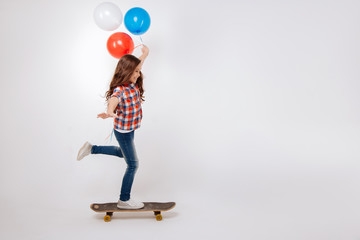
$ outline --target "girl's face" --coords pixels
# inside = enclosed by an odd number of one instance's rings
[[[137,80],[140,76],[141,67],[139,66],[137,66],[131,77],[130,81],[135,84]]]

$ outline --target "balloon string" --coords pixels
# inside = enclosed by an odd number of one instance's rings
[[[112,130],[108,137],[106,137],[105,142],[110,136],[110,143],[112,141],[112,137],[114,132],[114,128],[112,128]]]
[[[133,48],[135,49],[140,46],[144,45],[143,42],[142,38],[140,37],[142,36],[139,36],[141,41],[141,44],[138,45]]]
[[[144,44],[140,44],[135,47],[133,48],[136,49],[138,47],[143,45]]]

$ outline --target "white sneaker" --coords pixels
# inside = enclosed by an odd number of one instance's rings
[[[123,201],[119,200],[117,204],[117,207],[121,209],[140,209],[144,207],[144,203],[136,201],[132,199],[131,199],[127,201]]]
[[[92,145],[88,142],[86,142],[80,149],[78,153],[77,160],[81,160],[82,159],[86,156],[90,154],[91,152]]]

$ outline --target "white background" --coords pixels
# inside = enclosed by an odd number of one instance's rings
[[[156,222],[152,213],[115,214],[111,223],[103,223],[103,215],[89,210],[91,202],[117,201],[125,166],[124,161],[115,157],[95,155],[76,162],[77,151],[86,140],[99,145],[116,144],[115,139],[110,143],[104,139],[110,134],[112,121],[95,118],[105,107],[104,95],[117,63],[106,51],[106,40],[114,32],[106,32],[97,27],[93,19],[93,10],[101,1],[96,0],[76,1],[15,0],[0,2],[1,50],[0,92],[1,102],[0,239],[98,239],[104,237],[115,239],[218,239],[331,240],[360,239],[360,162],[360,115],[359,110],[360,64],[360,2],[355,0],[256,1],[165,1],[113,1],[124,13],[132,7],[141,7],[147,10],[152,20],[149,31],[142,36],[151,51],[143,67],[146,101],[143,105],[144,119],[135,137],[140,163],[133,189],[133,197],[142,201],[177,201],[176,209],[163,213],[164,221]],[[139,38],[132,35],[136,46],[140,43]],[[123,24],[117,31],[127,32]],[[138,48],[133,55],[141,55]]]

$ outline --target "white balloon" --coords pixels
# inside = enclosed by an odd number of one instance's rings
[[[121,25],[123,17],[122,13],[118,6],[110,2],[103,2],[96,7],[94,11],[94,19],[97,26],[104,30],[111,31],[115,30],[116,29]]]

